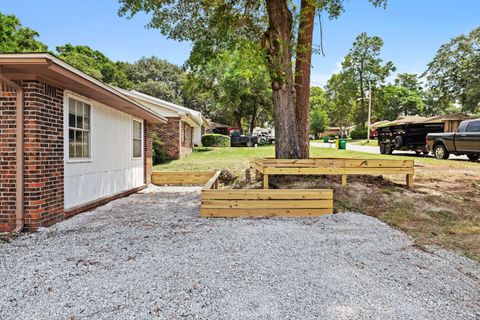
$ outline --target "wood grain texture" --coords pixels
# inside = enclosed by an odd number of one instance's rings
[[[272,216],[287,217],[303,217],[316,216],[333,213],[333,190],[327,189],[279,189],[270,190],[266,189],[260,190],[256,189],[242,190],[207,190],[203,189],[201,193],[201,205],[200,216],[205,217],[268,217]]]
[[[206,183],[214,176],[215,172],[211,171],[207,172],[162,172],[156,171],[152,173],[152,184],[160,185],[171,184],[183,185],[185,184],[198,185],[202,185]]]

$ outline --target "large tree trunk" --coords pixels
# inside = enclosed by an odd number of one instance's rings
[[[299,158],[309,158],[309,122],[310,100],[310,83],[311,65],[312,45],[315,11],[315,2],[311,0],[302,0],[301,3],[299,27],[297,41],[297,52],[295,73],[296,105],[296,115],[298,128],[299,142],[299,147],[300,151]]]
[[[267,10],[269,18],[269,27],[264,36],[263,45],[267,53],[269,60],[269,68],[271,73],[274,111],[275,133],[275,152],[276,158],[285,159],[301,158],[299,143],[299,139],[295,108],[293,101],[293,75],[291,63],[291,50],[290,45],[292,29],[292,14],[288,7],[286,0],[266,0]]]

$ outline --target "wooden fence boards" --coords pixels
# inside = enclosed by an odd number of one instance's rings
[[[222,217],[226,218],[237,217],[269,217],[273,216],[284,217],[303,217],[316,216],[333,213],[333,190],[325,189],[304,189],[260,190],[256,189],[240,190],[215,190],[203,189],[201,193],[201,204],[200,215],[203,217]]]
[[[277,159],[276,158],[253,158],[250,166],[258,172],[263,174],[263,184],[265,189],[268,189],[269,175],[275,174],[282,175],[342,175],[342,185],[346,185],[347,179],[347,175],[361,175],[368,174],[375,175],[402,174],[406,175],[407,187],[413,187],[414,164],[413,160],[354,159],[348,158],[322,158],[316,157],[308,159]]]
[[[174,184],[181,185],[203,185],[209,181],[216,173],[212,171],[206,172],[169,172],[153,171],[151,178],[153,184],[158,185]]]

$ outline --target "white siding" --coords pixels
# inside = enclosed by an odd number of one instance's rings
[[[66,94],[64,105],[65,115],[65,147],[64,151],[65,159],[65,176],[64,187],[65,209],[67,209],[143,185],[144,181],[144,148],[142,143],[142,157],[133,159],[133,143],[132,139],[133,131],[133,119],[137,119],[130,115],[91,100],[80,99],[75,95]],[[91,159],[83,161],[68,160],[68,97],[83,101],[91,105]]]
[[[202,146],[201,138],[202,134],[202,127],[200,126],[198,126],[193,128],[193,141],[194,145],[198,146]]]

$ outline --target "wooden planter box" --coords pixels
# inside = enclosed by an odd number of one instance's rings
[[[201,193],[201,200],[200,217],[221,217],[225,218],[238,217],[307,217],[324,215],[333,213],[333,190],[327,189],[288,189],[274,190],[252,189],[218,189],[218,178],[221,172],[159,172],[157,171],[152,173],[152,183],[159,185],[171,184],[172,185],[203,185]]]
[[[152,184],[159,185],[203,185],[207,183],[210,179],[216,175],[217,178],[220,172],[211,171],[199,172],[169,172],[155,171],[152,173],[151,180]]]
[[[388,160],[366,159],[334,158],[287,159],[261,158],[255,158],[250,161],[250,166],[258,172],[263,174],[264,184],[264,188],[268,190],[268,177],[273,174],[280,175],[342,175],[342,184],[346,185],[348,175],[376,175],[399,174],[406,174],[407,187],[413,187],[414,165],[414,160]]]

